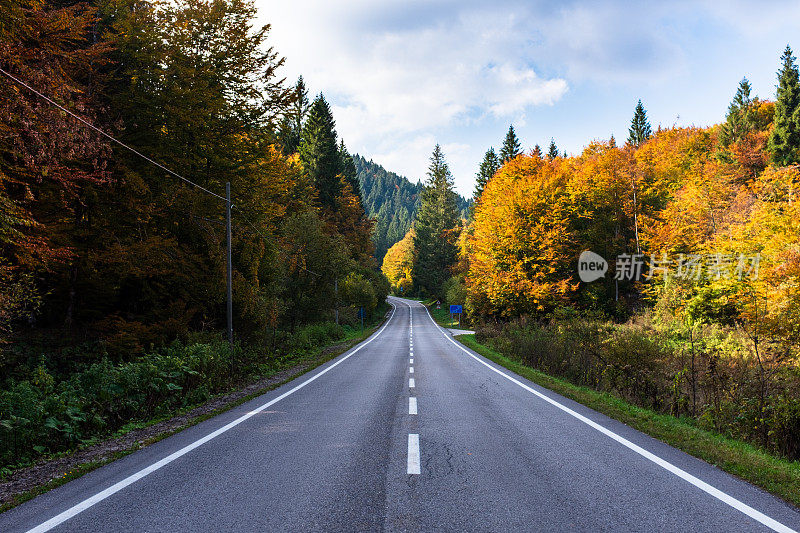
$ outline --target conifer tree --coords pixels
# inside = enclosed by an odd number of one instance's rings
[[[722,126],[720,132],[720,144],[725,147],[742,139],[755,126],[752,105],[754,101],[750,96],[751,86],[747,78],[743,78],[740,82],[736,93],[733,100],[730,104],[726,116],[726,121]]]
[[[293,104],[285,115],[278,131],[278,139],[282,150],[285,155],[290,155],[297,152],[300,144],[304,120],[308,112],[309,105],[308,92],[303,77],[299,76],[293,91]]]
[[[518,156],[521,152],[521,146],[515,132],[512,123],[509,128],[499,155],[501,164],[504,164]]]
[[[343,140],[341,140],[338,149],[340,160],[340,171],[345,179],[350,185],[353,191],[361,200],[363,205],[363,200],[357,175],[355,164],[353,159],[346,147]]]
[[[553,138],[551,138],[551,140],[548,151],[548,159],[553,160],[559,156],[558,148],[554,142]]]
[[[428,179],[422,192],[421,204],[415,222],[414,246],[416,253],[413,269],[413,278],[417,288],[425,293],[442,297],[442,289],[445,282],[451,275],[451,270],[457,260],[458,249],[456,245],[460,223],[455,193],[453,189],[453,179],[440,146],[437,144],[433,152],[428,172]]]
[[[492,146],[487,151],[476,175],[476,187],[474,193],[473,198],[475,205],[479,201],[485,187],[488,182],[501,166],[501,164]]]
[[[532,151],[532,155],[533,155],[541,159],[543,155],[541,148],[537,143]]]
[[[322,94],[315,98],[311,106],[303,131],[299,150],[300,158],[304,168],[318,192],[320,204],[324,207],[335,208],[337,198],[341,192],[341,181],[339,177],[341,169],[341,158],[337,144],[334,120],[329,105]]]
[[[634,147],[638,147],[652,136],[652,130],[646,115],[646,112],[640,99],[636,106],[629,130],[628,144]]]
[[[798,68],[793,57],[791,48],[787,45],[782,57],[783,64],[778,76],[777,99],[775,104],[774,127],[769,140],[769,147],[773,155],[773,161],[779,165],[788,165],[798,162],[798,148],[800,144],[800,83],[798,79]]]

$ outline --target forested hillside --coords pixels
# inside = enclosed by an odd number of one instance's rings
[[[412,183],[406,178],[386,170],[381,166],[356,154],[353,158],[357,173],[365,208],[368,214],[375,222],[373,239],[375,246],[375,256],[380,262],[390,247],[403,238],[410,228],[420,202],[420,194],[423,187],[421,183]],[[469,201],[458,195],[457,202],[462,216],[466,216],[469,208]]]

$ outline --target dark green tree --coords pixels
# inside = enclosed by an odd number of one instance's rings
[[[323,319],[326,310],[334,308],[336,299],[334,280],[343,278],[353,266],[348,256],[349,252],[343,238],[339,235],[330,236],[326,234],[324,224],[313,211],[288,216],[282,224],[282,237],[287,249],[280,266],[287,270],[283,288],[283,299],[285,303],[287,318],[292,329],[301,323]]]
[[[719,140],[722,146],[727,147],[732,143],[740,140],[755,127],[754,111],[752,105],[754,101],[750,96],[751,86],[747,78],[743,78],[740,82],[734,98],[730,104],[726,116],[726,121],[721,127]]]
[[[638,100],[629,130],[628,144],[634,147],[638,147],[639,146],[652,136],[652,130],[646,115],[646,112],[641,100]]]
[[[341,158],[337,144],[337,138],[334,120],[329,105],[322,94],[315,98],[310,108],[306,122],[304,126],[299,150],[301,162],[318,192],[320,205],[327,208],[335,208],[336,199],[341,193],[341,183],[339,176],[341,169]]]
[[[278,131],[278,140],[285,155],[290,155],[296,152],[300,146],[303,125],[309,106],[308,92],[303,78],[301,75],[297,81],[293,93],[294,101],[284,117]]]
[[[791,48],[787,45],[782,57],[783,65],[778,75],[777,99],[775,104],[774,123],[774,128],[771,133],[768,145],[772,153],[774,162],[779,165],[788,165],[798,162],[798,148],[800,144],[800,84],[798,80],[798,68],[793,57]]]
[[[548,159],[552,160],[556,159],[559,155],[558,149],[552,137],[551,140],[548,150],[548,154],[547,155]]]
[[[341,140],[338,148],[340,160],[340,172],[351,186],[354,192],[356,193],[363,204],[363,197],[360,188],[355,165],[353,158],[346,148],[343,140]]]
[[[499,155],[501,164],[504,164],[518,156],[521,152],[521,147],[512,124],[509,128]]]
[[[422,192],[421,204],[416,217],[414,242],[415,258],[412,270],[412,277],[418,291],[442,298],[444,282],[452,276],[451,271],[457,260],[457,248],[456,243],[460,223],[456,200],[456,194],[453,189],[453,179],[440,146],[436,144],[428,171],[428,179]]]
[[[492,146],[487,151],[476,175],[476,185],[473,197],[474,204],[479,201],[485,187],[488,182],[500,168],[500,162]]]

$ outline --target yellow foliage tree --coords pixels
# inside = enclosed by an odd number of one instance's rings
[[[565,164],[561,158],[546,162],[536,157],[519,156],[505,165],[487,185],[475,214],[471,245],[470,268],[467,278],[468,301],[471,308],[480,314],[504,317],[544,311],[563,303],[576,288],[570,269],[578,251],[569,227],[569,221],[573,215],[567,194]]]
[[[407,294],[413,289],[412,274],[414,251],[413,239],[414,237],[414,231],[413,226],[402,239],[389,248],[384,258],[381,269],[386,276],[390,283],[394,292]]]

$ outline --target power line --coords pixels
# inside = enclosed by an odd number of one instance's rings
[[[113,142],[119,145],[175,177],[223,201],[228,201],[224,196],[217,194],[202,186],[186,178],[154,160],[128,145],[117,139],[93,125],[78,115],[67,109],[53,100],[3,69],[0,67],[0,72],[16,83],[24,87],[85,125]]]

